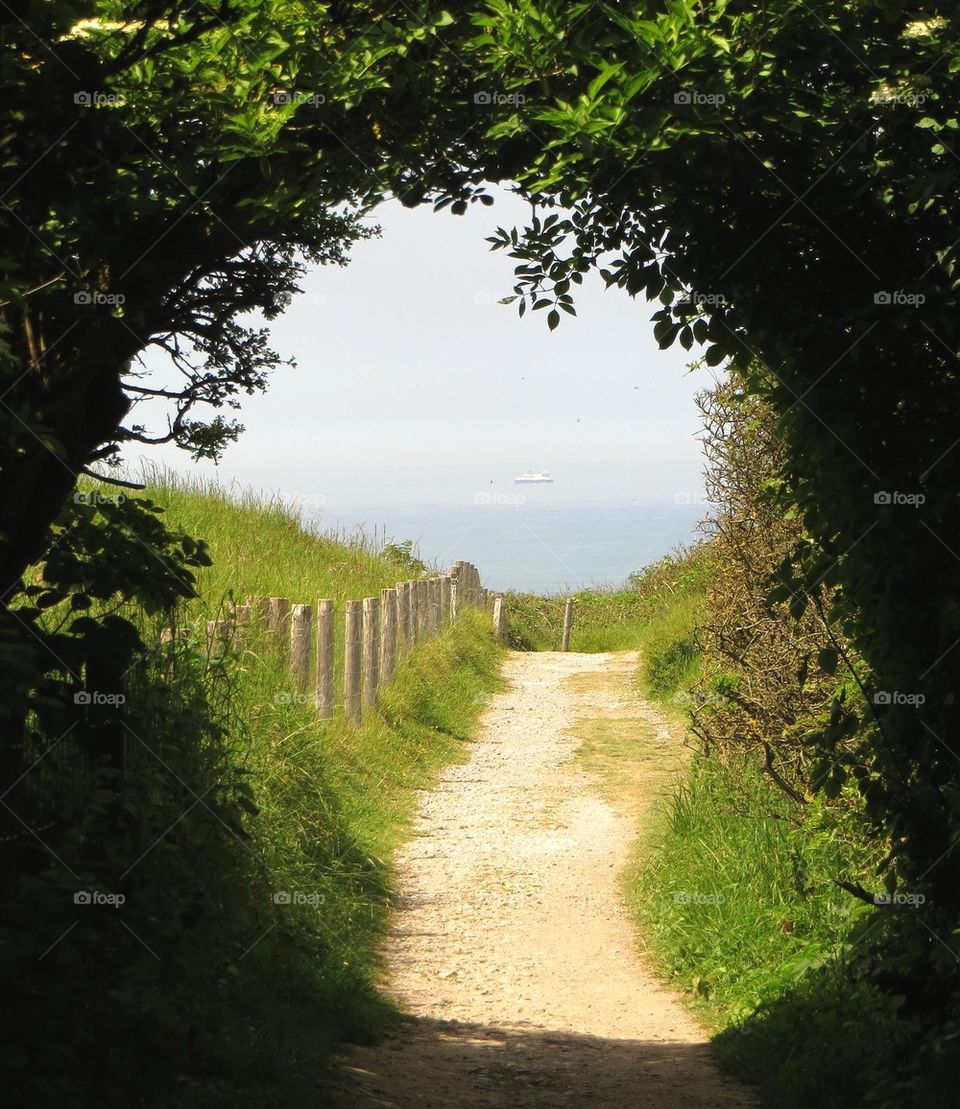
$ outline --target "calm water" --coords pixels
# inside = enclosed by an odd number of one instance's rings
[[[544,467],[556,479],[549,485],[516,485],[513,477],[540,464],[519,463],[514,465],[365,468],[344,468],[320,471],[270,471],[268,482],[263,475],[236,475],[243,483],[280,493],[286,499],[299,504],[305,517],[323,528],[348,533],[358,529],[399,542],[412,540],[424,560],[444,566],[459,558],[475,563],[489,588],[550,592],[623,582],[629,574],[653,562],[678,545],[696,539],[696,523],[706,514],[698,463],[639,463]]]

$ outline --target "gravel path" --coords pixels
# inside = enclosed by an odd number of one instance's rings
[[[400,898],[385,952],[391,993],[414,1018],[377,1046],[351,1049],[344,1061],[334,1101],[345,1109],[384,1106],[436,1109],[500,1106],[521,1109],[554,1106],[595,1109],[748,1107],[754,1104],[747,1092],[716,1072],[707,1050],[705,1034],[644,966],[616,879],[636,836],[634,820],[605,801],[597,780],[573,760],[579,742],[568,731],[582,719],[632,716],[652,722],[667,766],[678,765],[680,740],[651,706],[632,698],[623,676],[638,665],[633,653],[585,654],[511,653],[503,671],[511,688],[493,696],[468,762],[447,768],[436,790],[423,794],[414,836],[400,853],[396,869]],[[658,758],[652,766],[648,801],[662,791],[665,775]]]

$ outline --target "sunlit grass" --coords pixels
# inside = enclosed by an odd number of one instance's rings
[[[183,1106],[233,1104],[242,1093],[260,1104],[275,1103],[280,1090],[288,1097],[314,1097],[333,1048],[344,1038],[370,1039],[392,1019],[393,1007],[376,992],[381,970],[377,950],[387,924],[393,892],[391,857],[415,810],[417,791],[429,787],[445,764],[465,757],[487,694],[498,688],[501,648],[494,640],[489,614],[465,611],[455,625],[401,653],[395,680],[381,688],[378,705],[358,723],[347,722],[339,706],[330,719],[319,719],[310,694],[300,695],[290,679],[285,658],[269,634],[255,625],[211,658],[205,623],[232,598],[241,604],[247,596],[282,596],[297,604],[330,597],[337,605],[338,706],[344,600],[379,595],[380,589],[417,575],[418,567],[383,553],[362,538],[344,544],[305,527],[293,508],[271,499],[157,472],[142,495],[163,506],[168,526],[207,541],[213,565],[198,574],[199,599],[186,603],[174,619],[172,640],[166,642],[169,618],[140,621],[155,654],[157,670],[145,669],[129,692],[139,708],[143,733],[159,753],[172,726],[181,742],[225,745],[225,760],[239,766],[251,791],[252,808],[241,815],[247,840],[244,848],[227,837],[224,875],[250,868],[243,886],[224,878],[224,889],[172,890],[168,895],[218,901],[230,915],[223,928],[238,930],[238,962],[220,997],[190,995],[190,983],[173,983],[208,1017],[196,1050],[211,1074],[184,1087]],[[189,705],[201,695],[214,707],[218,739],[194,724]],[[271,896],[278,891],[303,894],[308,903],[284,908],[280,928]]]

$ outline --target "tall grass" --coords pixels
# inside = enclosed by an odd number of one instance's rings
[[[643,598],[643,620],[638,645],[642,652],[641,679],[647,693],[664,703],[694,682],[699,673],[701,658],[699,631],[712,569],[712,553],[709,543],[702,543],[689,549],[680,550],[656,563],[635,580],[635,587]]]
[[[640,844],[627,883],[633,911],[656,968],[687,994],[701,1018],[718,1034],[715,1043],[719,1061],[760,1088],[764,1105],[800,1109],[815,1104],[843,1109],[861,1104],[875,1076],[889,1066],[888,1054],[895,1039],[895,1007],[868,982],[851,973],[848,957],[851,930],[872,911],[835,885],[836,877],[862,878],[875,860],[823,806],[798,815],[796,807],[748,761],[728,765],[713,757],[695,759],[686,781],[662,812],[659,827]]]
[[[685,778],[638,843],[625,885],[640,937],[657,970],[684,993],[702,1021],[715,1032],[714,1051],[724,1067],[756,1085],[764,1105],[781,1109],[804,1109],[813,1104],[839,1109],[868,1104],[870,1092],[888,1080],[898,1037],[896,1005],[850,965],[851,937],[860,926],[872,926],[871,909],[842,889],[836,879],[870,884],[876,859],[849,815],[856,809],[816,801],[800,808],[766,776],[757,760],[746,754],[732,761],[715,754],[693,757]],[[643,654],[639,679],[644,692],[664,705],[681,722],[704,663],[702,636],[711,566],[709,546],[657,565],[638,584],[646,595],[646,618],[638,642]]]
[[[285,661],[265,632],[254,630],[211,656],[204,626],[228,596],[271,595],[302,602],[372,596],[415,570],[401,550],[391,558],[363,542],[344,544],[306,529],[293,511],[276,500],[229,494],[216,487],[157,474],[144,495],[164,506],[169,525],[208,542],[213,565],[198,576],[199,598],[184,605],[175,618],[172,639],[161,635],[170,620],[135,616],[152,650],[128,680],[130,744],[144,773],[144,805],[163,794],[124,854],[144,859],[131,871],[126,922],[135,932],[177,952],[175,960],[155,964],[148,958],[116,966],[116,996],[125,998],[129,1060],[115,1043],[114,1104],[123,1104],[139,1075],[121,1073],[146,1050],[145,1029],[155,1029],[157,1072],[143,1094],[145,1105],[232,1106],[241,1096],[263,1105],[323,1097],[324,1069],[338,1041],[374,1036],[396,1017],[379,992],[378,945],[388,921],[393,889],[391,857],[415,809],[416,791],[430,786],[443,764],[464,757],[487,694],[498,687],[499,647],[486,615],[469,611],[442,633],[401,654],[395,678],[360,723],[318,718],[310,699],[291,686]],[[92,1027],[116,1030],[108,1006],[91,1017]],[[157,905],[169,906],[158,924]],[[55,952],[66,957],[69,939]]]
[[[163,507],[167,525],[208,541],[213,557],[213,566],[200,571],[198,584],[204,603],[210,607],[229,594],[241,603],[245,594],[284,596],[297,603],[314,603],[320,596],[340,601],[379,594],[379,589],[395,585],[399,577],[412,577],[408,569],[387,557],[361,535],[349,540],[307,528],[297,507],[276,496],[223,487],[210,481],[182,477],[167,470],[146,470],[144,495]]]
[[[656,684],[658,689],[676,688],[693,670],[697,654],[694,638],[695,624],[710,573],[709,545],[701,544],[689,549],[681,549],[634,575],[620,588],[581,590],[575,594],[570,650],[587,652],[643,649],[647,666],[663,673]],[[505,614],[510,645],[521,650],[560,650],[566,595],[505,594]]]

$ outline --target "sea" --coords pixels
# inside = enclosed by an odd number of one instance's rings
[[[698,461],[543,464],[524,463],[433,466],[373,466],[236,474],[237,484],[276,494],[299,508],[305,520],[317,528],[346,538],[361,534],[377,544],[411,542],[414,553],[430,565],[445,568],[457,559],[474,563],[488,588],[551,594],[616,586],[669,552],[698,540],[700,522],[709,514]],[[516,484],[515,477],[527,471],[546,469],[554,479],[550,484]]]

